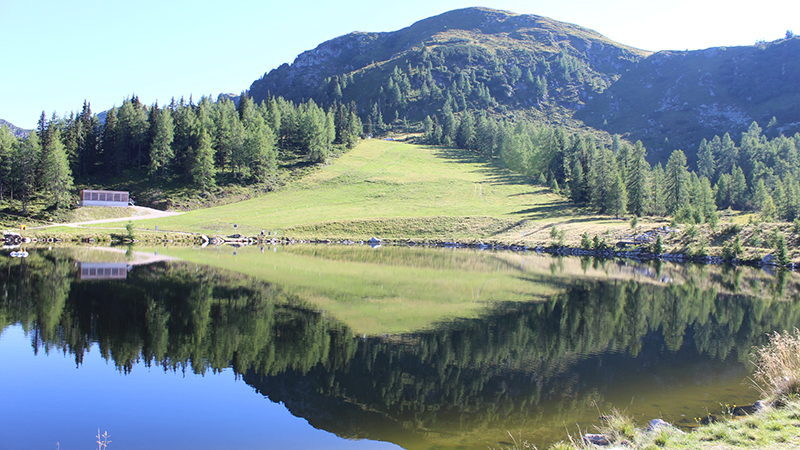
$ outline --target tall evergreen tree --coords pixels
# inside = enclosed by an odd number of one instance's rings
[[[667,213],[673,215],[683,205],[689,201],[689,197],[690,181],[686,157],[683,151],[676,150],[672,152],[665,169],[665,183],[664,185],[666,193],[665,197]]]
[[[626,206],[628,202],[628,197],[625,185],[620,174],[615,171],[613,181],[610,187],[610,191],[606,198],[606,202],[604,208],[606,213],[614,215],[618,218],[620,215],[624,215],[627,211]]]
[[[471,150],[476,150],[476,129],[474,117],[469,111],[465,111],[462,116],[461,120],[459,123],[456,139],[456,143],[459,148]]]
[[[701,177],[705,177],[710,180],[713,179],[715,171],[715,165],[716,165],[711,145],[704,138],[700,144],[698,151],[698,175]]]
[[[13,164],[16,157],[18,143],[16,138],[11,132],[8,126],[2,125],[0,128],[0,203],[4,200],[6,191],[13,197],[13,191],[14,187],[12,174],[13,172]]]
[[[651,193],[649,176],[651,171],[649,163],[646,160],[646,151],[641,142],[637,141],[633,149],[628,155],[629,162],[627,163],[628,169],[627,174],[626,187],[628,198],[627,210],[637,216],[641,216],[645,214]]]
[[[200,136],[198,147],[194,152],[191,167],[191,171],[193,182],[205,191],[215,185],[215,176],[214,151],[211,144],[211,140],[204,128]]]
[[[22,202],[22,214],[28,214],[28,206],[36,188],[37,174],[41,152],[41,147],[39,142],[38,133],[30,133],[26,139],[21,143],[14,159],[13,172],[19,196]]]
[[[167,172],[171,164],[174,157],[174,152],[172,146],[174,135],[174,126],[170,110],[166,108],[160,111],[155,106],[155,122],[153,126],[152,141],[150,144],[150,159],[148,169],[149,176],[153,178],[161,177],[162,179],[166,178]]]
[[[65,149],[61,139],[60,131],[55,130],[51,137],[49,150],[43,154],[42,168],[42,184],[45,190],[49,193],[52,204],[57,209],[68,207],[71,202],[71,191],[73,187],[73,180]]]

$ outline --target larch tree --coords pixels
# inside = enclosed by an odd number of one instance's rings
[[[198,147],[193,153],[192,158],[191,171],[193,182],[206,192],[215,185],[215,179],[214,150],[211,144],[211,140],[204,128],[200,136]]]

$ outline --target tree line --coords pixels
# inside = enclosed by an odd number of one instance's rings
[[[180,180],[206,192],[220,182],[242,184],[269,183],[276,173],[279,161],[292,158],[313,163],[323,162],[338,148],[352,148],[362,135],[362,124],[353,104],[334,103],[326,111],[311,100],[298,104],[279,98],[272,98],[257,104],[244,92],[237,103],[223,96],[216,102],[203,96],[198,103],[174,100],[165,107],[143,105],[135,95],[108,111],[103,120],[92,112],[90,104],[85,101],[81,111],[64,117],[41,115],[36,130],[24,139],[15,138],[7,127],[0,128],[0,202],[17,199],[21,201],[23,214],[27,214],[30,200],[35,195],[47,195],[56,209],[66,207],[71,203],[74,180],[106,179],[128,171],[142,173],[154,180]]]
[[[609,146],[597,142],[593,137],[567,133],[562,127],[498,120],[484,114],[477,117],[469,110],[457,115],[446,104],[440,115],[428,116],[423,120],[423,140],[429,144],[454,146],[471,151],[490,159],[497,158],[510,170],[527,175],[567,197],[577,205],[590,207],[602,213],[619,216],[623,214],[663,216],[672,216],[681,221],[698,223],[718,221],[718,210],[727,208],[759,212],[765,220],[792,220],[800,218],[800,133],[790,137],[781,135],[769,140],[755,121],[742,135],[738,145],[728,134],[701,141],[698,147],[696,169],[690,170],[686,154],[681,150],[672,151],[665,165],[658,164],[654,167],[647,161],[647,151],[639,140],[632,146],[615,136]]]

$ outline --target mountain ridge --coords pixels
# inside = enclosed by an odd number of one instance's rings
[[[257,101],[278,95],[293,101],[312,100],[326,106],[338,102],[356,102],[363,117],[375,111],[392,122],[393,117],[420,121],[427,115],[441,114],[446,103],[457,113],[470,108],[511,120],[525,118],[534,122],[561,125],[570,130],[597,133],[606,137],[616,133],[632,141],[641,140],[657,155],[678,147],[687,150],[691,160],[699,140],[730,131],[732,135],[745,131],[753,120],[765,127],[772,116],[777,116],[777,126],[765,129],[772,134],[800,132],[800,54],[800,39],[793,37],[752,46],[710,48],[702,50],[649,52],[616,42],[593,30],[540,16],[477,7],[454,10],[416,22],[400,30],[388,32],[354,32],[325,41],[252,82],[249,93]]]
[[[7,126],[13,135],[18,138],[22,138],[27,136],[32,130],[28,130],[17,126],[10,122],[1,118],[0,119],[0,127]]]

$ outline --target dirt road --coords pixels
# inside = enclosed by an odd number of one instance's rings
[[[84,225],[108,223],[149,219],[172,216],[182,214],[181,212],[163,211],[145,207],[137,206],[132,206],[128,208],[131,210],[131,216],[127,217],[107,219],[68,223],[55,223],[43,226],[33,227],[28,227],[28,229],[41,229],[60,226],[78,227],[78,226]]]

